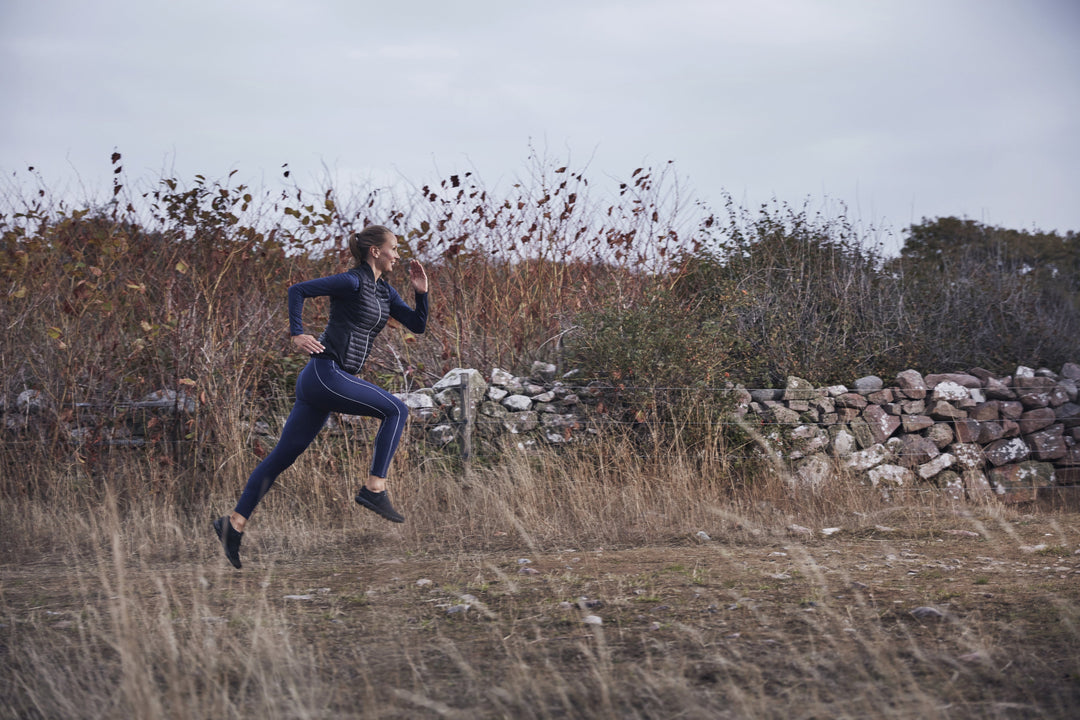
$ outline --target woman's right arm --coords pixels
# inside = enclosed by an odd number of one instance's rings
[[[340,274],[296,283],[288,288],[288,307],[290,335],[294,337],[305,336],[302,319],[302,313],[304,300],[309,297],[332,296],[339,296],[356,291],[358,284],[357,278],[351,273]],[[303,349],[307,350],[294,339],[295,343]],[[320,344],[318,352],[323,351]],[[305,337],[311,338],[310,334]]]

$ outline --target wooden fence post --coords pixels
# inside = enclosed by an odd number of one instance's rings
[[[467,475],[471,465],[472,451],[472,431],[474,422],[473,409],[471,402],[471,373],[462,373],[459,386],[462,400],[461,409],[461,420],[463,424],[461,435],[461,456]]]

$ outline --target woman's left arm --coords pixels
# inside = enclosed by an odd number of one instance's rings
[[[413,259],[410,263],[410,278],[415,294],[415,309],[409,307],[395,290],[390,286],[390,315],[412,332],[419,334],[425,332],[428,313],[428,280],[422,265]]]
[[[409,266],[410,276],[410,281],[413,286],[414,290],[417,294],[426,294],[428,291],[428,279],[425,271],[421,263],[417,259],[412,259]]]

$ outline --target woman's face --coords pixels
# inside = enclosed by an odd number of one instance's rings
[[[374,246],[369,250],[369,254],[372,259],[373,267],[382,274],[390,273],[399,257],[397,250],[398,239],[393,235],[387,234],[382,245]]]

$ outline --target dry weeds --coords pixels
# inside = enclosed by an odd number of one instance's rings
[[[1073,717],[1080,706],[1079,516],[1062,510],[949,505],[920,494],[884,503],[868,490],[839,483],[815,495],[761,477],[748,488],[731,484],[732,468],[671,457],[650,461],[614,444],[590,453],[507,457],[501,464],[473,469],[466,482],[435,461],[406,462],[392,488],[409,522],[395,527],[353,506],[345,483],[304,490],[294,469],[259,509],[245,538],[243,571],[230,568],[210,533],[209,520],[233,501],[228,496],[186,513],[149,498],[49,504],[13,499],[2,508],[4,558],[0,573],[0,716],[15,718],[235,718],[596,717],[621,718],[968,718]]]

